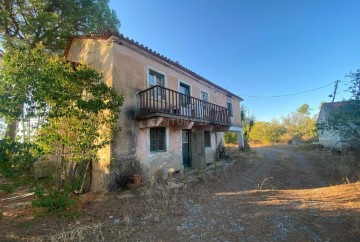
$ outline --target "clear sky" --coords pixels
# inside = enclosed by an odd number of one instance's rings
[[[322,101],[332,101],[328,96],[335,89],[333,84],[315,91],[299,95],[275,98],[253,98],[247,96],[268,96],[288,94],[306,91],[326,85],[336,80],[349,81],[345,75],[360,68],[360,0],[211,0],[110,0],[110,7],[115,10],[121,22],[120,32],[125,35],[176,61],[213,82],[244,98],[243,103],[257,119],[268,121],[294,111],[304,103],[308,103],[316,114]],[[340,82],[336,100],[340,101],[350,95],[345,90],[345,82]]]

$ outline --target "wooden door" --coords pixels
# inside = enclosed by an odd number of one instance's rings
[[[188,167],[192,166],[191,165],[190,144],[190,130],[182,130],[182,148],[183,164],[185,168]]]
[[[193,169],[201,169],[205,168],[205,153],[204,136],[204,132],[192,132],[191,135],[191,155],[192,153],[191,160],[191,164]]]

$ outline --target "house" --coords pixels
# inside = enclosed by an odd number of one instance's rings
[[[92,164],[93,169],[91,191],[113,190],[125,185],[133,173],[140,172],[146,180],[156,175],[166,176],[170,172],[181,172],[185,169],[201,169],[213,162],[216,156],[217,147],[223,143],[223,132],[229,130],[242,134],[241,123],[240,102],[244,99],[213,83],[176,62],[122,35],[109,33],[101,35],[70,36],[65,52],[66,59],[73,62],[90,65],[104,73],[103,79],[108,85],[113,87],[124,97],[124,101],[118,123],[121,128],[112,144],[99,152],[99,161]]]
[[[360,132],[359,117],[360,107],[358,101],[343,101],[341,102],[323,103],[321,107],[317,122],[319,142],[322,146],[333,149],[337,149],[341,150],[351,148],[355,148],[359,146],[359,136]],[[357,136],[354,134],[357,132]]]

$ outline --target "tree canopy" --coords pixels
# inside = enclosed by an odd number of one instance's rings
[[[68,36],[76,34],[84,34],[101,31],[110,30],[117,32],[120,24],[115,12],[109,8],[108,4],[109,0],[0,0],[0,34],[3,42],[8,45],[20,42],[27,44],[31,48],[35,48],[37,44],[41,42],[47,49],[53,52],[61,53],[65,46]]]
[[[85,34],[109,30],[117,32],[120,23],[114,11],[110,10],[107,0],[0,0],[0,40],[2,49],[0,53],[0,116],[6,120],[8,134],[0,143],[0,175],[15,176],[20,175],[17,171],[22,171],[30,173],[30,169],[39,156],[46,155],[54,158],[58,163],[56,176],[58,196],[61,190],[59,185],[62,174],[68,175],[77,167],[88,167],[91,161],[96,160],[96,153],[111,142],[114,133],[117,129],[118,116],[123,99],[113,88],[106,85],[102,80],[103,75],[93,68],[85,65],[67,62],[62,55],[66,43],[70,35],[79,34]],[[59,197],[54,197],[54,207],[59,207],[57,203]],[[20,122],[22,137],[16,130]],[[50,191],[44,194],[54,194]]]
[[[249,140],[254,143],[270,144],[279,143],[284,143],[294,139],[307,140],[313,140],[316,136],[316,117],[310,117],[310,108],[308,104],[303,104],[295,111],[287,115],[282,117],[280,120],[274,119],[270,122],[255,122],[255,124],[250,135]]]
[[[348,139],[353,139],[355,142],[360,143],[360,68],[355,72],[350,72],[346,77],[350,78],[350,85],[348,91],[352,94],[349,100],[338,105],[338,107],[332,109],[327,116],[327,118],[318,124],[318,129],[322,130],[333,131],[341,131],[342,136]]]

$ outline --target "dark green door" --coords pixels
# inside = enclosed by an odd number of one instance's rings
[[[188,130],[182,130],[182,147],[183,163],[184,167],[189,167],[191,166],[190,157],[190,131]]]

